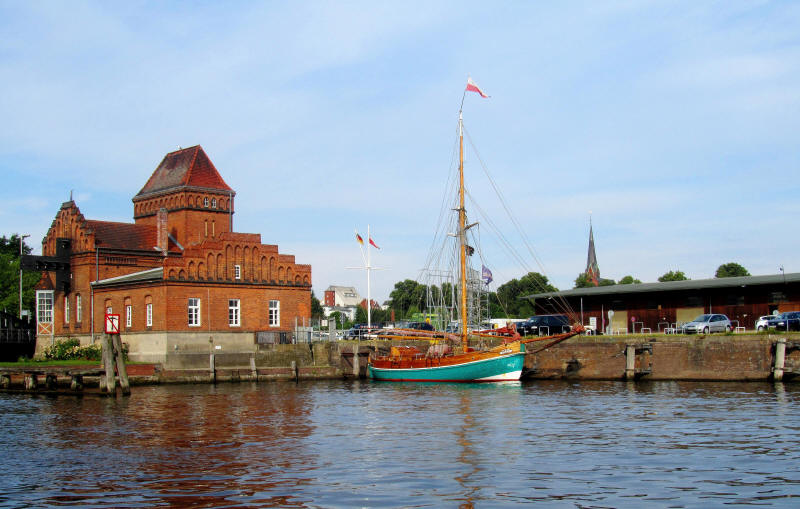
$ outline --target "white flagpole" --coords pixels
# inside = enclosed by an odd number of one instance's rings
[[[367,300],[368,330],[371,329],[371,303],[370,280],[370,273],[371,269],[370,260],[371,260],[370,253],[371,236],[370,231],[370,225],[368,224],[367,234],[368,238],[367,251],[367,262],[366,266],[367,278]]]

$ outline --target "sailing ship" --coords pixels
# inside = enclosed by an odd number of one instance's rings
[[[476,321],[474,311],[470,320],[469,304],[470,271],[467,260],[476,249],[467,243],[467,233],[478,223],[468,224],[465,205],[463,104],[467,91],[477,92],[483,97],[489,97],[469,78],[459,112],[458,130],[459,148],[458,180],[457,225],[457,233],[451,236],[457,238],[458,266],[458,282],[457,295],[459,315],[457,322],[458,334],[446,330],[442,332],[404,329],[395,329],[382,332],[378,337],[387,340],[427,340],[431,343],[426,353],[413,346],[392,346],[387,355],[371,355],[368,366],[368,375],[375,380],[426,382],[498,382],[520,380],[523,371],[525,355],[549,348],[583,331],[583,326],[577,323],[566,333],[530,338],[521,338],[513,324],[501,329],[483,330],[478,325],[470,329],[470,323],[480,325],[480,316]],[[501,343],[493,347],[485,347],[488,339],[500,337]],[[527,352],[527,345],[533,343],[544,343],[532,352]],[[456,288],[452,285],[453,293],[455,298]]]

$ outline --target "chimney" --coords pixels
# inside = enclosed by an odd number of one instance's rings
[[[168,250],[168,244],[169,240],[168,235],[168,222],[167,220],[168,216],[167,209],[162,207],[158,210],[156,223],[157,227],[157,246],[163,253],[166,257]]]

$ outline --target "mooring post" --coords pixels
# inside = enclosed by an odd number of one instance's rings
[[[786,342],[786,338],[779,338],[775,346],[775,358],[773,372],[773,377],[774,381],[781,381],[784,373],[785,358]]]
[[[290,367],[292,374],[293,379],[297,382],[299,381],[298,370],[296,361],[291,361]]]
[[[112,335],[112,342],[114,357],[116,361],[116,366],[120,381],[120,386],[124,395],[130,395],[130,386],[123,354],[122,344],[119,334]]]
[[[104,390],[110,394],[115,393],[116,383],[114,371],[114,357],[111,336],[105,332],[102,337],[102,355],[105,374],[105,384],[101,384],[101,391]]]
[[[256,381],[258,381],[258,372],[256,366],[255,357],[254,353],[250,358],[250,360],[251,378]]]
[[[215,357],[215,353],[211,353],[210,356],[210,363],[209,367],[210,371],[210,380],[212,383],[216,383]]]
[[[359,353],[359,345],[356,341],[353,348],[353,374],[355,378],[360,378]]]
[[[636,345],[626,345],[626,365],[625,376],[626,380],[633,380],[635,377],[636,346]]]

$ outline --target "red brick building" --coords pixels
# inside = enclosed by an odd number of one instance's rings
[[[109,311],[121,315],[121,338],[129,345],[132,360],[163,361],[171,351],[207,353],[209,349],[243,351],[254,350],[257,340],[274,341],[310,321],[311,265],[297,264],[293,255],[281,254],[277,245],[261,244],[261,235],[232,232],[235,192],[226,184],[200,145],[167,154],[139,193],[133,199],[135,223],[121,223],[86,219],[73,201],[63,203],[43,241],[42,255],[69,261],[68,269],[45,271],[37,288],[37,352],[61,338],[78,337],[84,345],[93,342],[103,330],[104,314]]]

